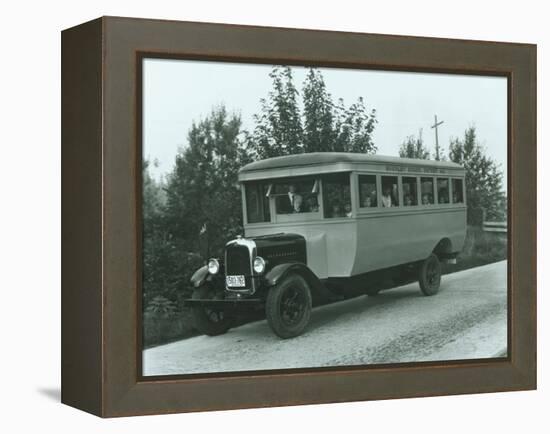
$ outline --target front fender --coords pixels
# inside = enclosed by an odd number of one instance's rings
[[[287,263],[283,264],[279,264],[274,267],[266,273],[265,277],[265,281],[268,286],[274,286],[285,277],[289,274],[294,271],[303,272],[306,270],[312,273],[306,265],[301,263]]]
[[[274,286],[288,275],[292,273],[296,273],[302,276],[306,281],[310,287],[312,294],[315,298],[323,298],[330,297],[330,294],[313,271],[303,263],[287,263],[277,265],[267,272],[264,278],[264,281],[268,287]]]
[[[208,268],[205,264],[204,266],[195,271],[190,280],[190,281],[195,288],[202,286],[206,280],[209,275]]]

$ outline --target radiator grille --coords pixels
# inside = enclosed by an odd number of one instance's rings
[[[251,261],[248,248],[246,246],[238,245],[227,246],[226,255],[226,275],[243,275],[249,277],[252,273],[250,262]]]

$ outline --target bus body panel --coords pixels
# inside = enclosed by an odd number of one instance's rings
[[[404,208],[368,215],[361,215],[356,218],[336,219],[326,219],[319,221],[277,224],[246,225],[245,236],[255,236],[285,233],[301,234],[306,241],[308,267],[321,279],[332,277],[349,277],[377,270],[422,260],[428,257],[441,240],[449,239],[452,247],[448,254],[462,251],[466,234],[466,208],[462,208],[402,210]]]
[[[357,220],[357,251],[351,275],[355,275],[390,267],[426,259],[442,239],[449,238],[452,248],[448,253],[455,253],[462,250],[465,238],[466,218],[466,208],[455,209],[449,208],[433,210],[420,210],[411,212],[390,210],[386,212],[370,216],[360,216]]]

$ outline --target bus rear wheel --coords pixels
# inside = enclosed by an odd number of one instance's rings
[[[266,315],[269,326],[276,335],[282,339],[286,339],[298,336],[303,332],[309,322],[312,308],[312,298],[310,290],[304,278],[297,274],[291,274],[286,277],[279,283],[269,290],[266,303]]]
[[[437,255],[432,253],[427,259],[422,262],[419,269],[419,283],[422,293],[427,296],[431,296],[437,294],[440,288],[441,276],[441,264]]]

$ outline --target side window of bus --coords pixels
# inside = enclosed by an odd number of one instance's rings
[[[277,214],[289,214],[315,212],[319,212],[318,197],[318,184],[314,178],[291,179],[279,181],[273,184],[270,194],[275,198],[275,206]]]
[[[414,206],[418,205],[417,178],[415,177],[402,177],[403,193],[403,201],[404,206]]]
[[[454,203],[464,203],[463,188],[463,184],[462,179],[452,179],[452,196],[453,194],[452,201]]]
[[[434,204],[434,185],[433,178],[421,177],[421,197],[422,205],[430,205]]]
[[[359,175],[358,179],[359,181],[359,185],[360,207],[365,208],[378,207],[377,194],[376,175]]]
[[[324,213],[324,218],[334,218],[351,217],[351,212],[350,175],[349,173],[344,173],[322,177]]]
[[[437,178],[438,203],[441,204],[448,204],[449,202],[449,180],[446,178]]]
[[[399,206],[398,176],[382,176],[381,180],[382,182],[382,194],[381,201],[382,207],[394,207]]]
[[[270,220],[269,200],[266,196],[268,189],[268,184],[252,183],[246,183],[245,188],[247,219],[248,223],[269,222]]]

